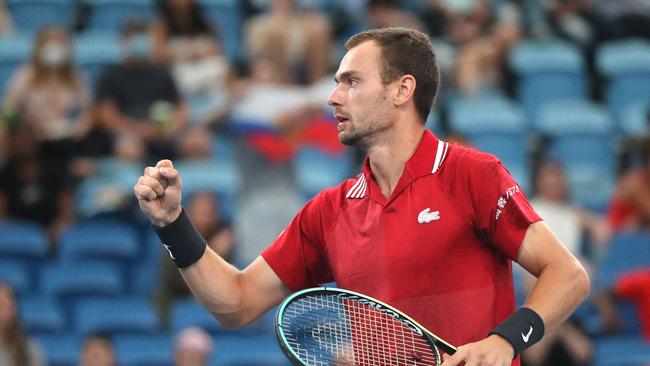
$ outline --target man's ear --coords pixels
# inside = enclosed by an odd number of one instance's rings
[[[397,106],[401,106],[413,98],[416,86],[416,81],[414,77],[410,74],[406,74],[399,79],[396,83],[397,89],[394,98],[394,104]]]

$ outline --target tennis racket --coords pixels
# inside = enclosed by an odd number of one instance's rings
[[[440,365],[442,361],[439,349],[450,355],[454,354],[457,348],[444,341],[398,310],[374,298],[351,291],[337,288],[319,287],[299,291],[286,298],[278,308],[275,325],[277,339],[284,353],[295,365],[314,366],[335,365],[339,366],[406,365]]]

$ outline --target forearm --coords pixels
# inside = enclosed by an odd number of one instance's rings
[[[204,254],[197,262],[186,268],[180,270],[182,276],[194,295],[204,307],[226,327],[241,327],[252,321],[253,317],[244,311],[244,292],[242,284],[243,275],[238,269],[231,265],[209,248],[207,248]]]
[[[544,322],[545,328],[547,333],[571,315],[571,314],[585,299],[588,295],[589,291],[589,280],[585,270],[576,259],[572,257],[572,261],[569,263],[558,262],[549,264],[543,268],[533,288],[524,305],[524,306],[532,309],[540,315]]]

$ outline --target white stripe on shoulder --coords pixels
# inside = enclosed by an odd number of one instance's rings
[[[432,173],[436,173],[440,168],[446,156],[448,148],[448,143],[445,142],[441,140],[440,139],[437,148],[435,159],[432,171]]]
[[[447,156],[447,155],[449,148],[449,144],[446,142],[444,143],[445,147],[442,158],[441,159],[438,169],[442,166]]]
[[[355,199],[359,199],[364,197],[366,193],[367,189],[367,183],[364,175],[362,173],[355,183],[348,191],[346,195],[346,198]]]

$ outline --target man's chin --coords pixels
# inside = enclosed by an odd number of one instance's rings
[[[340,132],[339,135],[339,140],[342,144],[347,146],[363,148],[364,146],[362,137],[358,135],[351,134],[347,134],[344,132]]]

